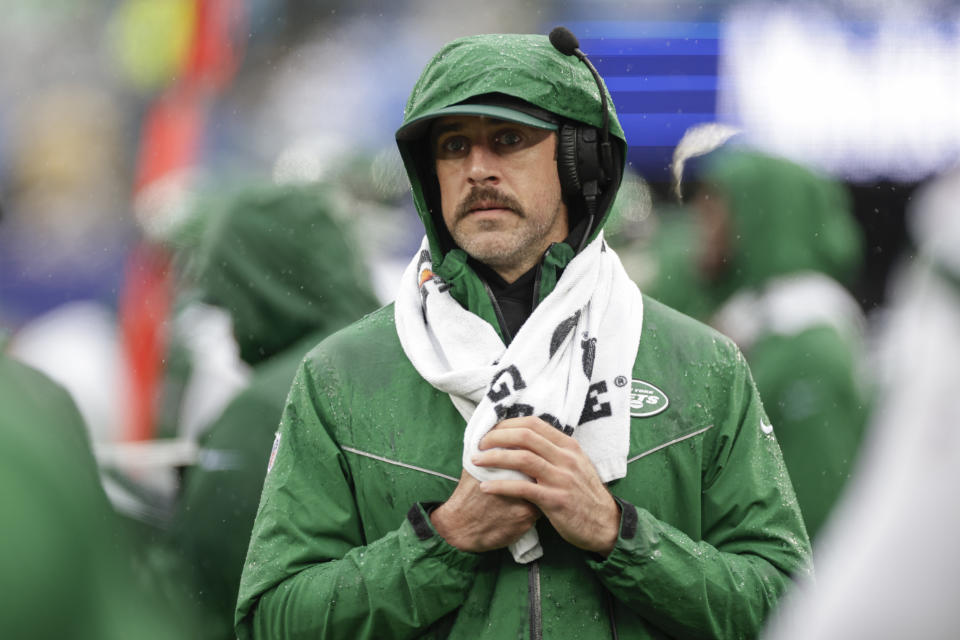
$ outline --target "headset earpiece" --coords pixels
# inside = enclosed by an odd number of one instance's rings
[[[594,200],[606,190],[615,174],[612,166],[606,166],[600,150],[600,142],[597,129],[589,126],[565,123],[560,126],[558,138],[557,166],[563,192],[568,197],[581,197],[586,199],[588,203]]]
[[[564,194],[569,197],[575,197],[580,195],[581,185],[578,168],[577,127],[568,123],[563,123],[560,128],[558,136],[557,164],[561,187]]]
[[[602,186],[603,177],[599,158],[597,130],[593,127],[579,126],[577,130],[577,156],[578,176],[585,196],[595,189],[598,193]],[[588,186],[592,181],[597,186],[592,188]]]
[[[556,27],[550,32],[549,39],[553,47],[563,55],[576,57],[588,68],[599,90],[602,127],[599,132],[595,127],[564,125],[560,133],[560,148],[558,152],[558,171],[563,191],[567,197],[583,197],[586,216],[592,225],[597,213],[599,200],[612,184],[616,190],[620,179],[620,173],[615,167],[617,153],[609,139],[609,115],[605,88],[597,70],[580,48],[577,38],[565,27]]]

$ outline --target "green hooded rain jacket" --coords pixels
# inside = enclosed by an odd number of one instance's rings
[[[429,505],[447,499],[460,477],[464,422],[448,396],[423,381],[406,357],[396,334],[392,304],[330,337],[309,354],[297,373],[283,416],[245,564],[236,615],[239,638],[575,638],[754,637],[795,574],[809,571],[810,547],[776,439],[766,431],[763,409],[745,362],[731,341],[693,320],[645,298],[642,336],[633,372],[633,410],[628,475],[608,485],[623,507],[620,535],[613,552],[605,559],[568,545],[543,518],[537,526],[545,557],[528,565],[517,564],[506,549],[480,554],[459,551],[435,533],[428,517]],[[424,72],[407,105],[405,123],[472,96],[493,92],[515,96],[554,113],[599,127],[602,118],[596,84],[583,64],[556,52],[544,36],[493,36],[458,39],[439,52]],[[430,172],[415,144],[398,138],[418,208],[435,256],[434,268],[460,303],[498,328],[491,300],[461,250],[446,248],[430,211]],[[574,252],[570,245],[553,244],[541,266],[541,298],[549,294]],[[611,105],[611,133],[622,148],[626,143]]]
[[[863,369],[863,332],[866,323],[859,305],[842,283],[849,284],[862,264],[863,242],[850,210],[849,199],[840,184],[792,162],[753,151],[734,149],[720,151],[707,162],[705,179],[719,189],[728,204],[732,242],[728,267],[715,286],[725,297],[710,323],[735,340],[746,356],[777,435],[811,538],[821,529],[848,478],[859,447],[869,410],[868,386]]]
[[[378,306],[356,249],[330,213],[337,204],[329,192],[313,187],[281,187],[266,185],[242,188],[203,211],[205,218],[198,245],[188,250],[186,273],[207,301],[228,310],[242,358],[254,369],[249,385],[235,396],[202,437],[198,463],[185,474],[183,492],[172,528],[172,538],[193,577],[190,598],[203,614],[203,638],[233,638],[233,619],[240,577],[274,436],[294,374],[304,355],[325,337]]]
[[[135,638],[146,640],[172,640],[190,633],[189,626],[170,619],[166,603],[157,603],[153,589],[149,589],[130,561],[134,548],[104,492],[82,417],[68,392],[42,373],[5,355],[0,344],[0,503],[4,509],[0,539],[0,638],[46,640],[69,638],[80,640],[117,640]]]

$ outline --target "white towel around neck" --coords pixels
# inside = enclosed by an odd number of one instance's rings
[[[603,483],[625,476],[630,422],[629,404],[630,380],[642,326],[642,298],[636,284],[628,277],[616,253],[604,241],[601,233],[568,264],[552,292],[539,304],[507,347],[490,324],[461,306],[450,294],[446,283],[433,273],[428,241],[424,237],[420,251],[405,269],[395,304],[396,327],[402,347],[419,374],[436,388],[446,392],[467,423],[464,435],[463,468],[480,481],[527,476],[511,470],[476,467],[471,461],[483,436],[503,419],[523,415],[538,415],[575,438],[591,460]],[[516,561],[524,564],[543,555],[535,527],[510,547]]]

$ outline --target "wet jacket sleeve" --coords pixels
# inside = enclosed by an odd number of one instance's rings
[[[634,506],[621,501],[622,514],[620,535],[612,553],[604,561],[589,561],[596,574],[620,603],[670,634],[679,637],[741,638],[756,637],[777,601],[791,583],[791,577],[810,571],[810,546],[776,440],[760,423],[766,419],[748,369],[742,364],[729,382],[730,402],[721,415],[715,415],[716,434],[706,442],[702,475],[702,539],[695,539],[654,516],[641,505]]]
[[[774,426],[811,538],[815,540],[849,477],[860,445],[867,416],[867,399],[859,385],[854,346],[832,327],[820,326],[787,336],[771,335],[758,342],[750,351],[751,369]]]
[[[281,422],[275,457],[268,471],[241,582],[236,620],[238,638],[405,638],[422,634],[425,629],[461,604],[471,585],[478,556],[457,550],[435,533],[422,506],[414,505],[407,517],[397,522],[397,528],[377,540],[366,540],[353,490],[349,468],[328,427],[332,420],[322,384],[317,381],[309,360],[302,365],[294,381]]]

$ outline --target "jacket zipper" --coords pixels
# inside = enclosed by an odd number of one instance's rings
[[[539,561],[535,560],[528,565],[529,620],[530,624],[530,640],[542,640],[542,617]],[[498,321],[508,344],[513,340],[507,325],[496,297],[488,283],[483,281],[484,287],[492,303]],[[542,263],[537,265],[537,270],[535,278],[531,310],[537,306],[539,294],[542,270]]]
[[[542,617],[539,561],[535,560],[528,565],[529,616],[530,622],[530,640],[542,640]],[[613,640],[618,640],[618,634],[612,597],[608,591],[604,590],[604,596],[612,636]]]
[[[482,281],[485,289],[492,303],[498,323],[499,323],[504,337],[505,338],[504,342],[509,345],[513,337],[506,322],[501,309],[494,293],[489,285],[486,281]]]
[[[543,265],[548,255],[554,246],[559,243],[552,242],[544,252],[539,263],[537,265],[533,290],[533,297],[531,307],[531,313],[538,305],[541,286],[542,274]]]
[[[604,597],[608,614],[612,640],[618,640],[619,637],[616,623],[614,605],[612,594],[604,588]]]
[[[542,274],[542,262],[537,264],[533,289],[533,295],[531,303],[531,313],[538,306]]]
[[[500,325],[505,338],[505,343],[509,344],[513,337],[508,327],[498,302],[494,293],[489,285],[485,280],[481,279],[485,289],[492,303],[498,322]],[[541,283],[543,262],[541,258],[541,262],[537,263],[530,310],[531,313],[538,306]],[[550,250],[556,243],[552,243],[544,253],[544,259]]]
[[[529,619],[530,623],[530,636],[531,640],[542,640],[542,620],[541,601],[539,560],[534,560],[528,566]]]

